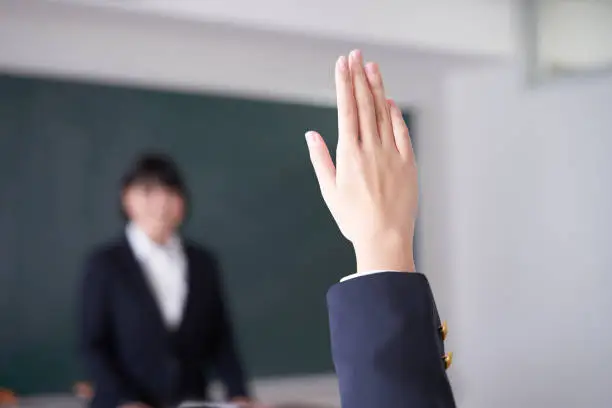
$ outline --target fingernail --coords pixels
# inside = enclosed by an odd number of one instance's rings
[[[347,69],[348,67],[347,60],[345,56],[340,56],[338,60],[337,61],[337,65],[339,69],[343,71]]]
[[[378,68],[376,63],[370,62],[366,64],[365,68],[368,73],[372,75],[376,75],[378,71],[377,67]]]
[[[305,133],[305,135],[306,141],[309,146],[314,146],[317,142],[317,138],[314,132],[313,131],[309,131]]]
[[[350,56],[354,61],[361,62],[362,57],[361,52],[360,50],[356,49],[352,51],[351,50]]]

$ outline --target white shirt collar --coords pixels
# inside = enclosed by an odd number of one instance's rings
[[[154,251],[162,251],[172,253],[182,252],[182,244],[178,234],[173,234],[170,238],[167,243],[162,245],[155,242],[140,228],[134,222],[129,222],[126,227],[126,235],[129,243],[136,257],[140,260],[145,260],[149,258]]]

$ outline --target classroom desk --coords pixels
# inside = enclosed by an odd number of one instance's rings
[[[87,407],[87,403],[83,400],[69,395],[50,395],[48,396],[24,397],[20,397],[18,403],[17,407],[22,408],[82,408]]]
[[[308,375],[280,378],[254,379],[251,384],[252,389],[258,400],[263,402],[270,408],[340,408],[340,401],[337,380],[334,374],[315,374]],[[78,398],[72,393],[64,394],[51,394],[35,396],[19,396],[19,408],[86,408],[87,404],[83,398]],[[211,396],[215,399],[223,398],[223,387],[217,383],[212,383],[210,389]]]
[[[86,408],[87,404],[85,400],[68,395],[51,395],[47,396],[25,397],[19,398],[18,408]],[[280,403],[267,406],[270,408],[338,408],[333,406],[307,403]]]

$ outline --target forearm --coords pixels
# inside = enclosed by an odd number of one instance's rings
[[[249,393],[245,373],[240,361],[240,359],[233,343],[233,339],[231,335],[225,334],[224,339],[220,344],[216,358],[216,369],[221,380],[224,384],[226,389],[226,395],[228,399],[243,398],[249,397]]]
[[[120,403],[138,402],[139,398],[138,394],[129,383],[126,377],[117,366],[113,357],[108,351],[96,347],[94,348],[88,348],[85,352],[85,361],[89,377],[93,384],[98,385],[98,388],[102,387],[105,393],[113,394]]]
[[[220,379],[225,387],[225,395],[227,400],[248,399],[250,398],[250,393],[248,389],[247,382],[242,369],[238,362],[224,362],[218,369]]]
[[[213,269],[214,273],[216,290],[216,300],[218,307],[218,317],[217,335],[214,359],[214,366],[218,375],[225,386],[227,399],[248,399],[249,393],[246,377],[235,341],[231,318],[231,314],[226,303],[225,291],[221,279],[221,268],[215,259]]]
[[[415,268],[413,250],[413,234],[412,230],[407,230],[403,231],[392,231],[363,240],[358,241],[353,244],[356,258],[357,273],[362,273],[377,270],[414,272]]]
[[[137,401],[136,391],[131,386],[127,378],[117,363],[112,347],[114,335],[112,329],[112,320],[109,303],[111,285],[109,281],[109,268],[105,265],[104,260],[94,256],[86,262],[82,287],[79,311],[80,347],[90,379],[94,384],[95,389],[111,394],[116,400],[130,402]]]
[[[357,264],[355,278],[335,285],[328,294],[332,350],[340,385],[342,403],[345,408],[400,407],[423,408],[427,407],[454,408],[455,404],[445,372],[442,336],[433,297],[424,276],[414,273],[413,242],[415,221],[418,208],[418,172],[408,128],[399,107],[387,97],[378,65],[371,62],[365,64],[360,50],[353,50],[348,57],[340,56],[336,62],[335,76],[338,111],[338,139],[335,164],[321,135],[311,130],[306,136],[310,156],[323,198],[342,233],[354,246]],[[407,273],[370,273],[383,270]]]

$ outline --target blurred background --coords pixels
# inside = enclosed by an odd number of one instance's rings
[[[429,276],[442,317],[449,325],[447,348],[456,354],[449,373],[459,406],[473,408],[556,407],[612,407],[608,364],[612,357],[612,250],[612,188],[612,2],[601,0],[463,0],[416,1],[312,0],[207,1],[185,0],[0,0],[0,385],[26,397],[70,394],[73,383],[86,380],[76,354],[74,300],[83,256],[90,247],[120,233],[118,182],[128,163],[142,150],[157,149],[170,153],[181,164],[195,201],[185,232],[215,249],[220,256],[240,346],[258,397],[267,402],[296,402],[340,406],[328,344],[327,314],[324,297],[327,288],[354,269],[351,249],[338,233],[320,198],[303,139],[304,130],[315,128],[332,144],[337,138],[333,68],[337,56],[356,48],[381,65],[389,95],[403,108],[415,142],[421,182],[421,206],[417,237],[417,269]]]

